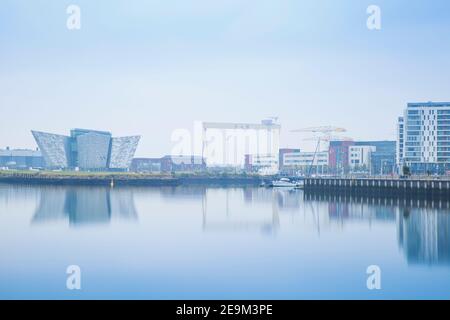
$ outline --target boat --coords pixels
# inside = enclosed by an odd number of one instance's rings
[[[301,183],[293,181],[287,178],[281,178],[281,179],[273,181],[272,182],[272,187],[277,187],[277,188],[281,187],[290,188],[301,188],[303,185]]]

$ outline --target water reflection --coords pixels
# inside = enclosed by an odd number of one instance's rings
[[[213,189],[206,190],[202,199],[202,210],[203,224],[202,226],[204,231],[242,231],[259,230],[268,234],[272,234],[276,232],[280,225],[279,216],[279,211],[277,197],[277,193],[264,191],[266,189],[250,188],[235,189],[233,188],[224,189],[225,196],[220,201],[216,203],[214,195],[218,191]],[[242,202],[248,205],[252,205],[253,203],[271,205],[271,211],[267,212],[242,208]],[[235,201],[237,197],[244,200],[239,202]]]
[[[409,263],[420,264],[450,264],[450,216],[449,211],[435,208],[427,208],[423,209],[406,207],[408,208],[401,208],[397,224],[398,230],[398,238],[399,244],[406,256]]]
[[[197,200],[201,199],[206,196],[207,189],[206,187],[193,185],[188,187],[162,187],[155,189],[143,189],[143,191],[152,192],[156,192],[160,193],[161,197],[166,200],[170,201],[177,200],[175,201],[182,200]]]
[[[324,202],[328,203],[330,218],[341,222],[358,220],[363,221],[371,221],[395,223],[397,227],[398,244],[409,264],[450,265],[450,202],[442,200],[436,201],[425,199],[391,199],[356,196],[338,196],[319,194],[308,194],[304,197],[306,202]]]
[[[109,223],[113,217],[128,219],[137,219],[138,216],[135,208],[132,190],[123,188],[115,189],[93,187],[93,188],[80,187],[50,188],[42,189],[38,206],[33,217],[32,222],[34,224],[59,220],[68,220],[71,225],[77,225],[97,223]]]
[[[151,205],[153,223],[158,224],[158,214],[175,203],[189,203],[185,213],[201,217],[202,231],[211,233],[258,232],[274,236],[292,227],[299,232],[315,232],[319,238],[324,233],[346,232],[345,225],[381,223],[396,226],[397,244],[409,264],[433,264],[450,265],[450,202],[442,200],[434,201],[423,199],[419,200],[337,195],[307,194],[298,190],[292,190],[257,188],[209,188],[197,186],[192,187],[142,188],[125,188],[47,187],[41,189],[38,205],[32,220],[33,224],[43,223],[60,220],[68,220],[71,225],[82,225],[96,223],[109,223],[113,218],[138,219],[134,198],[137,193],[143,202]],[[163,202],[153,207],[156,198]],[[13,197],[9,189],[6,199]],[[30,188],[26,193],[33,196]]]

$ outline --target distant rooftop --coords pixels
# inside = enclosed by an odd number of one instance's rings
[[[42,156],[41,151],[37,150],[23,149],[0,149],[0,156],[13,157],[40,157]]]
[[[85,134],[90,133],[94,133],[104,135],[112,136],[112,132],[94,130],[88,129],[84,129],[76,128],[71,130],[71,136],[74,137]]]
[[[413,107],[450,107],[450,102],[433,102],[429,101],[431,102],[426,102],[408,103],[407,106],[408,108]]]

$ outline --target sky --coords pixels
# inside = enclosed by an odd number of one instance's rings
[[[0,148],[36,148],[30,129],[67,134],[71,128],[86,128],[111,131],[114,136],[139,134],[143,136],[136,155],[154,157],[169,154],[174,144],[171,140],[172,131],[179,129],[193,130],[193,121],[236,122],[259,122],[266,117],[277,116],[282,127],[281,147],[313,148],[307,133],[300,134],[289,131],[299,128],[330,125],[346,128],[345,136],[358,140],[395,140],[396,121],[409,101],[450,101],[450,2],[445,0],[342,0],[226,0],[141,0],[59,0],[2,0],[0,4]],[[79,6],[81,13],[81,30],[69,30],[66,25],[69,15],[65,11],[70,4]],[[365,24],[369,16],[366,11],[370,4],[381,8],[381,30],[369,30]]]

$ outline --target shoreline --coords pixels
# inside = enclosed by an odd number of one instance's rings
[[[0,183],[13,184],[38,185],[67,185],[118,186],[185,186],[189,185],[228,186],[258,186],[263,182],[273,179],[270,177],[264,177],[253,175],[243,176],[245,175],[186,175],[182,174],[178,175],[158,175],[146,174],[124,173],[83,173],[61,172],[0,172]]]

